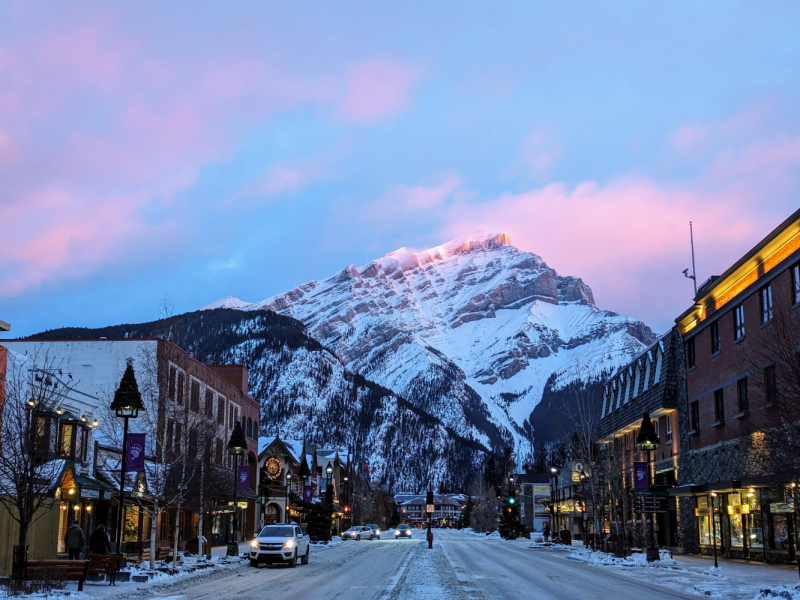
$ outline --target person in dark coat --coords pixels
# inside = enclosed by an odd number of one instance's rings
[[[103,555],[111,553],[111,547],[109,537],[105,530],[105,526],[103,524],[99,524],[95,530],[91,535],[89,539],[89,546],[91,554],[101,554]]]
[[[76,519],[66,531],[64,541],[69,554],[69,560],[79,560],[86,541],[84,533]]]

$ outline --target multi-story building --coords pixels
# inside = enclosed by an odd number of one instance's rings
[[[630,543],[640,547],[646,545],[649,533],[646,529],[647,515],[634,513],[630,495],[633,488],[634,462],[648,462],[648,454],[637,446],[636,442],[644,413],[649,414],[659,439],[659,447],[651,452],[649,467],[649,482],[663,489],[670,488],[676,485],[679,448],[679,407],[685,403],[685,375],[682,340],[675,326],[638,356],[614,374],[604,386],[598,430],[599,441],[605,444],[603,472],[605,529],[618,538],[625,529]],[[668,513],[655,513],[657,540],[660,546],[678,547],[677,502],[673,497],[668,504]]]
[[[407,496],[401,495],[395,497],[400,513],[400,518],[402,523],[413,525],[422,525],[427,524],[429,513],[426,512],[426,496]],[[431,516],[432,523],[438,526],[448,526],[453,525],[461,519],[462,504],[457,500],[447,495],[437,493],[434,497],[434,511]]]
[[[687,374],[687,404],[681,414],[679,494],[688,500],[679,516],[687,532],[687,546],[709,553],[715,548],[726,555],[776,561],[794,561],[797,555],[796,488],[800,455],[798,423],[800,416],[800,268],[800,209],[787,219],[721,275],[712,277],[699,288],[693,304],[676,321],[683,337]]]
[[[223,543],[230,535],[235,463],[250,466],[249,487],[238,492],[240,514],[236,536],[239,540],[252,535],[255,527],[255,498],[259,404],[248,395],[246,367],[238,365],[205,365],[171,342],[162,339],[4,340],[3,345],[29,359],[31,370],[70,390],[59,407],[50,407],[36,416],[42,420],[41,434],[51,441],[57,455],[68,460],[70,467],[58,485],[65,518],[53,536],[53,544],[60,543],[62,530],[73,516],[81,515],[80,521],[88,534],[99,522],[105,524],[115,544],[121,541],[124,550],[132,554],[155,535],[158,540],[179,540],[179,547],[198,535],[202,515],[204,536],[213,543]],[[126,473],[124,521],[122,539],[118,539],[119,484],[121,464],[122,422],[109,408],[125,367],[132,363],[146,410],[130,422],[130,432],[145,434],[146,470],[141,474]],[[235,424],[240,423],[247,440],[247,453],[233,458],[226,449]]]

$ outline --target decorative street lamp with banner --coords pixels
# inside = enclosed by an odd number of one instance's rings
[[[121,547],[123,536],[124,510],[124,491],[125,477],[128,459],[135,463],[137,470],[141,459],[143,470],[144,450],[144,437],[136,437],[136,452],[131,453],[128,444],[128,419],[137,418],[139,411],[144,411],[145,407],[139,392],[131,359],[129,359],[127,366],[109,409],[115,412],[116,416],[124,419],[120,480],[117,536],[117,554],[122,554]]]
[[[641,467],[634,466],[634,489],[640,489],[649,490],[650,486],[650,473],[651,451],[660,447],[660,440],[647,411],[644,413],[639,435],[638,436],[636,442],[640,449],[647,451],[647,461],[644,473],[641,472]],[[652,562],[660,559],[659,553],[659,549],[654,539],[654,531],[653,512],[649,513],[650,532],[646,558],[647,562]],[[639,482],[643,479],[643,483]]]
[[[240,478],[241,471],[238,457],[243,455],[247,450],[247,442],[239,421],[237,419],[228,444],[227,449],[232,458],[234,475],[233,490],[233,513],[231,535],[227,550],[227,556],[238,556],[238,544],[235,539],[236,531],[238,527],[237,510],[238,496],[237,492],[241,484]],[[245,465],[248,470],[245,474],[245,480],[249,487],[249,467]]]

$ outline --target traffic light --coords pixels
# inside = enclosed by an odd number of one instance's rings
[[[349,513],[350,511],[350,507],[346,505],[343,510],[345,513]]]
[[[514,505],[515,503],[515,499],[513,496],[509,498],[509,503],[510,505]]]

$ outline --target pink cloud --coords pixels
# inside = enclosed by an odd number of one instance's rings
[[[356,123],[372,123],[396,114],[408,103],[410,88],[417,82],[424,72],[419,66],[402,63],[388,58],[377,58],[352,66],[346,75],[347,92],[337,112],[338,116],[345,121]]]

